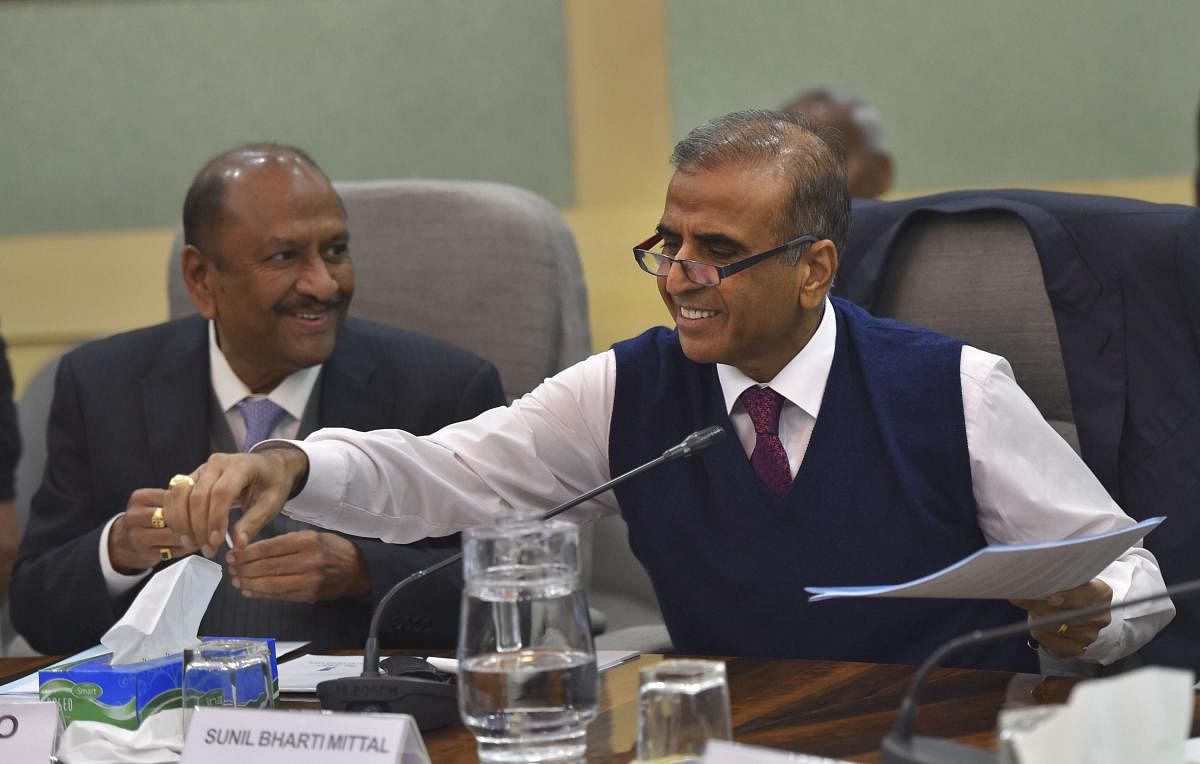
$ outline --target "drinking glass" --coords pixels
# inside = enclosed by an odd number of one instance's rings
[[[273,706],[273,699],[269,649],[264,641],[231,639],[206,641],[183,652],[182,703],[184,714],[184,730],[185,736],[194,709],[199,706],[218,706],[248,708],[269,708]]]
[[[471,528],[464,532],[464,590],[459,645],[459,701],[462,720],[476,737],[481,762],[561,762],[581,760],[586,750],[586,726],[595,716],[598,691],[598,676],[586,599],[580,584],[579,527],[567,521],[541,521],[540,513],[514,512],[502,516],[493,524]]]
[[[637,761],[700,762],[708,739],[730,740],[732,736],[730,704],[724,663],[720,661],[690,660],[666,660],[641,670],[639,677],[639,701],[637,751]]]

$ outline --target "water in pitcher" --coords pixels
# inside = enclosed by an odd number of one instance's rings
[[[577,613],[586,614],[586,603],[578,590],[544,581],[540,587],[473,587],[466,595],[465,621],[490,634],[491,649],[466,656],[460,664],[460,704],[464,722],[477,738],[481,760],[499,762],[554,762],[579,760],[585,752],[586,725],[594,718],[598,691],[598,676],[594,652],[578,647],[572,633],[588,622],[577,620]]]

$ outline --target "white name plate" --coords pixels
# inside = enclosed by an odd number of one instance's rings
[[[211,707],[201,707],[196,710],[189,724],[182,755],[182,764],[329,764],[352,761],[356,764],[431,764],[414,719],[409,715],[389,714],[359,714],[310,711],[281,711]]]
[[[48,762],[52,754],[58,723],[58,706],[52,702],[31,702],[27,703],[0,703],[0,762]]]
[[[709,740],[701,763],[706,764],[850,764],[844,761],[777,750],[718,740]]]

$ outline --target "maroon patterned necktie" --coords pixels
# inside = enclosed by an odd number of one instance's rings
[[[758,477],[766,487],[779,496],[786,493],[792,482],[788,457],[778,435],[778,424],[784,399],[782,395],[768,387],[751,386],[740,397],[753,423],[756,435],[755,445],[751,457],[751,463]]]

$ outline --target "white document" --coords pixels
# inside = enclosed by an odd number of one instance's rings
[[[843,597],[898,597],[984,599],[1037,599],[1087,583],[1166,518],[1156,516],[1126,528],[1095,535],[1041,543],[1012,545],[990,545],[939,571],[907,583],[873,586],[823,587],[805,587],[812,601]]]
[[[280,693],[314,693],[318,683],[325,680],[357,676],[362,673],[363,660],[362,656],[313,655],[309,654],[278,665]],[[635,651],[600,650],[596,652],[598,669],[602,671],[637,657],[639,653]],[[458,667],[457,661],[452,658],[427,658],[431,665],[442,671],[457,673]]]
[[[850,764],[845,761],[737,743],[729,741],[712,739],[707,743],[701,764]]]
[[[637,651],[607,650],[597,650],[596,654],[598,671],[602,672],[633,659],[641,654]],[[456,659],[440,658],[435,657],[426,659],[436,668],[447,673],[458,673],[458,663]]]
[[[310,643],[306,641],[276,641],[276,656],[277,660],[281,659],[287,655],[298,650]]]
[[[362,673],[363,656],[342,656],[309,654],[278,664],[279,689],[281,693],[314,693],[318,683],[326,680],[357,676]]]

